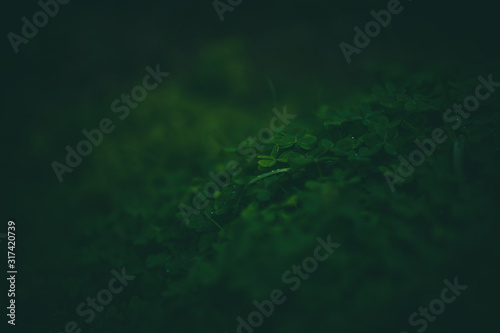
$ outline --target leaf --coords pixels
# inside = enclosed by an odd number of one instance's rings
[[[384,127],[388,127],[387,126],[389,123],[389,121],[387,117],[383,116],[379,116],[378,118],[377,116],[376,122]]]
[[[272,159],[274,160],[265,159],[264,160],[260,160],[259,159],[258,164],[264,167],[270,167],[276,164],[276,160]]]
[[[381,101],[380,103],[381,105],[386,107],[389,108],[395,108],[396,105],[392,102],[385,101]]]
[[[358,152],[360,156],[369,156],[373,155],[379,151],[381,149],[382,145],[383,144],[377,144],[370,148],[366,147],[361,147]]]
[[[246,183],[246,182],[244,178],[235,178],[233,179],[234,183],[241,185],[247,184]]]
[[[423,133],[418,129],[407,121],[406,120],[402,120],[402,122],[403,126],[411,131],[416,135],[420,137],[425,137],[425,134]]]
[[[384,149],[388,154],[393,155],[397,155],[397,151],[394,146],[391,145],[387,143],[384,144]]]
[[[230,208],[226,203],[218,203],[214,204],[214,206],[215,211],[213,212],[217,215],[223,215],[229,212]]]
[[[385,128],[381,125],[377,124],[375,126],[374,124],[374,129],[377,134],[380,138],[381,140],[385,141],[387,136],[387,132]]]
[[[282,204],[285,206],[296,206],[298,202],[298,196],[296,195],[294,195],[289,198]]]
[[[281,132],[274,136],[273,137],[272,142],[278,145],[282,148],[286,148],[290,147],[296,143],[297,141],[296,137],[292,135]]]
[[[339,126],[346,122],[348,122],[362,119],[362,117],[355,115],[347,110],[343,110],[341,111],[337,111],[338,115],[330,117],[330,119],[329,120],[324,122],[324,126],[327,128],[330,126]]]
[[[378,135],[374,132],[371,132],[367,133],[362,136],[363,140],[363,143],[369,147],[371,147],[375,145],[376,144],[380,143],[381,140],[380,139]]]
[[[374,145],[371,149],[373,153],[375,153],[379,151],[382,148],[383,144],[381,143],[377,143],[379,144]]]
[[[392,128],[398,126],[401,122],[401,120],[398,120],[391,122],[387,124],[386,128]]]
[[[355,140],[351,137],[347,137],[341,140],[336,143],[336,149],[342,151],[347,151],[353,148],[355,144]]]
[[[227,147],[223,147],[222,150],[225,152],[230,153],[234,153],[238,151],[238,149],[236,148]]]
[[[370,149],[366,147],[361,147],[358,152],[360,154],[358,155],[364,156],[368,156],[372,155],[372,153],[371,149]]]
[[[312,146],[316,143],[317,139],[317,137],[313,135],[307,134],[306,134],[298,141],[298,145],[302,148],[308,150],[312,149]]]
[[[368,103],[363,103],[360,108],[360,110],[362,114],[364,117],[368,117],[372,114],[372,110]]]
[[[223,230],[223,228],[212,218],[205,212],[204,213],[204,214],[208,220],[212,222],[215,225],[221,230]],[[212,213],[213,215],[213,212]]]
[[[334,143],[331,141],[327,139],[323,139],[320,141],[320,145],[324,148],[330,150],[334,147]]]
[[[282,162],[289,162],[289,160],[297,157],[301,155],[293,151],[289,150],[281,154],[277,160],[277,161]]]
[[[277,157],[279,149],[279,145],[275,145],[271,153],[271,156],[274,160]]]
[[[330,163],[333,161],[338,161],[339,159],[338,157],[326,156],[324,157],[322,157],[317,160],[320,161],[328,161]]]
[[[342,123],[346,120],[337,116],[332,116],[330,120],[324,122],[324,126],[326,127],[333,126],[338,126],[342,124]]]
[[[405,103],[404,110],[407,111],[412,112],[416,110],[416,105],[415,101],[411,100],[413,101],[407,101],[409,102]]]
[[[314,159],[309,156],[298,154],[296,155],[294,155],[289,161],[293,164],[295,164],[301,166],[309,164],[315,161],[314,160]]]
[[[301,138],[301,142],[304,142],[310,145],[312,145],[316,143],[317,141],[317,137],[313,135],[309,134],[306,134],[307,135],[303,135],[305,136]]]

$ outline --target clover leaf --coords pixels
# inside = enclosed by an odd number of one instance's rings
[[[288,148],[292,146],[297,142],[297,138],[295,136],[281,132],[274,136],[273,137],[272,142],[282,148]]]
[[[353,149],[355,145],[355,139],[351,137],[347,137],[345,138],[340,140],[336,143],[335,148],[336,146],[335,150],[339,152],[345,152],[349,151]]]
[[[338,116],[332,116],[330,119],[330,120],[324,122],[324,127],[327,128],[331,126],[339,126],[343,124],[344,123],[356,120],[358,120],[362,119],[361,117],[357,116],[352,116],[354,115],[349,116],[349,115],[340,116],[336,115]]]
[[[277,160],[277,157],[279,149],[279,145],[276,144],[273,149],[270,156],[268,155],[259,155],[258,158],[262,158],[262,160],[260,160],[259,159],[258,164],[264,167],[270,167],[276,164]]]
[[[313,145],[316,143],[317,139],[317,137],[313,135],[307,134],[306,134],[298,140],[297,144],[302,148],[307,150],[311,150]]]
[[[258,164],[264,167],[271,167],[276,164],[276,160],[271,160],[266,159],[258,161]]]
[[[306,150],[311,150],[316,142],[318,137],[310,134],[306,134],[298,138],[292,135],[284,133],[279,133],[273,137],[273,143],[274,143],[281,148],[286,149],[284,148],[289,148],[296,144],[300,147]]]
[[[404,110],[409,112],[418,111],[432,110],[436,110],[437,108],[435,105],[436,102],[437,101],[420,94],[415,94],[413,98],[412,98],[407,102],[406,103],[404,107]]]
[[[300,154],[295,152],[291,150],[289,150],[281,154],[277,160],[280,162],[288,162],[293,159],[298,157],[301,156]]]
[[[393,155],[397,155],[397,151],[395,147],[390,144],[386,143],[384,143],[384,149],[388,154]]]
[[[365,103],[363,103],[360,107],[360,112],[362,116],[363,122],[363,124],[367,125],[371,123],[372,122],[369,118],[373,117],[384,112],[383,110],[375,110],[377,111],[372,110],[372,109],[369,104]]]
[[[334,146],[334,143],[331,141],[327,139],[322,139],[320,142],[320,146],[327,150],[332,150]]]

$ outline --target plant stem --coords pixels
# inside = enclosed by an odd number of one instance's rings
[[[221,230],[223,230],[223,228],[214,220],[205,212],[204,211],[205,216],[212,222]]]

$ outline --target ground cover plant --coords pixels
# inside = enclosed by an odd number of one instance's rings
[[[252,301],[265,299],[276,288],[286,289],[281,276],[292,264],[300,262],[313,248],[317,237],[330,237],[343,246],[293,293],[287,293],[287,302],[281,306],[257,330],[264,332],[308,331],[310,325],[303,316],[314,314],[319,332],[338,326],[345,332],[392,329],[402,329],[408,326],[408,315],[431,295],[445,277],[459,276],[473,285],[485,275],[472,276],[460,268],[464,261],[482,271],[483,265],[473,260],[474,254],[485,252],[492,234],[499,229],[493,222],[494,196],[484,196],[495,191],[500,140],[496,129],[500,120],[496,99],[489,100],[456,131],[442,121],[442,111],[468,95],[476,81],[450,82],[440,77],[422,77],[377,84],[361,98],[357,95],[336,105],[318,103],[313,122],[296,121],[275,137],[250,164],[233,146],[221,146],[220,160],[206,170],[220,171],[229,160],[237,160],[243,171],[217,193],[208,206],[185,223],[177,204],[191,200],[193,188],[202,187],[209,177],[194,177],[190,185],[171,178],[166,187],[155,187],[152,196],[129,198],[122,212],[107,217],[110,228],[119,220],[131,226],[142,224],[145,228],[132,227],[120,233],[119,242],[131,242],[134,247],[124,252],[110,251],[99,256],[114,265],[128,263],[128,269],[138,275],[133,297],[129,301],[105,311],[105,318],[93,328],[98,332],[118,327],[109,321],[125,322],[125,318],[135,318],[138,323],[145,320],[155,329],[174,327],[178,330],[195,331],[203,329],[215,332],[237,331],[237,316],[244,317],[254,309]],[[443,126],[450,137],[413,174],[391,192],[384,175],[387,170],[398,171],[398,155],[404,155],[415,149],[415,139],[424,139],[437,126]],[[451,324],[451,317],[445,317],[433,324],[434,331]],[[466,314],[474,305],[463,304],[456,311]],[[187,317],[191,320],[171,322],[172,317]],[[489,151],[491,159],[485,161],[480,151]],[[478,248],[475,241],[483,239],[486,248]],[[455,163],[461,164],[463,174],[459,174]],[[358,321],[358,314],[363,314],[364,320]],[[457,141],[462,149],[457,152]]]

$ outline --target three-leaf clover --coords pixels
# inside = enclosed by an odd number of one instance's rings
[[[306,134],[300,138],[297,143],[298,146],[306,150],[311,150],[313,146],[316,142],[317,141],[317,137],[313,135],[307,134]]]
[[[389,83],[385,83],[384,88],[376,84],[373,88],[373,92],[376,94],[380,104],[386,107],[390,108],[394,108],[398,106],[402,102],[408,102],[411,98],[405,94],[406,90],[401,88],[397,88],[394,84],[387,82]]]
[[[292,146],[297,142],[297,138],[295,136],[281,132],[274,136],[273,137],[272,142],[282,148],[288,148]]]
[[[359,156],[369,156],[374,154],[382,148],[389,154],[396,155],[397,151],[395,147],[391,144],[387,142],[390,139],[394,139],[398,134],[389,135],[388,130],[398,125],[400,121],[390,122],[385,116],[381,116],[376,119],[376,121],[369,127],[374,131],[363,136],[363,143],[368,146],[359,148]]]
[[[296,144],[301,148],[307,150],[312,150],[313,146],[317,141],[317,137],[310,134],[306,134],[299,137],[284,133],[279,133],[273,137],[273,142],[281,148],[286,149],[284,148],[289,148]]]
[[[264,167],[270,167],[276,164],[277,160],[278,153],[279,149],[280,148],[278,144],[276,144],[273,149],[271,153],[271,155],[259,155],[258,158],[262,158],[262,160],[260,160],[259,159],[258,164]]]
[[[436,110],[437,106],[435,105],[436,101],[436,100],[426,97],[423,95],[419,94],[415,94],[413,98],[412,98],[407,102],[406,103],[404,107],[405,111],[413,112],[414,111]]]
[[[343,110],[337,110],[336,115],[332,116],[331,116],[329,120],[324,122],[324,126],[327,128],[333,126],[339,126],[346,122],[362,119],[360,116],[355,114],[349,110],[345,110],[341,109]]]
[[[360,110],[362,117],[362,123],[367,126],[373,123],[374,122],[370,118],[375,116],[384,112],[383,110],[379,110],[373,111],[370,106],[369,104],[363,103],[360,108]]]

